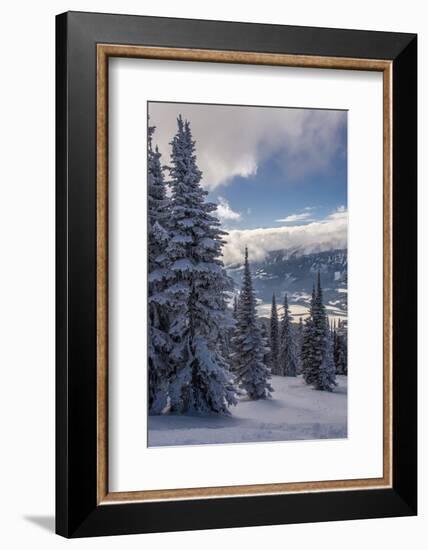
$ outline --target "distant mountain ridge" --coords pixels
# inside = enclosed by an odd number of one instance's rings
[[[251,263],[255,291],[258,300],[265,310],[271,302],[273,292],[275,292],[279,305],[286,292],[292,308],[292,312],[296,317],[306,312],[309,303],[313,285],[318,271],[320,271],[325,303],[328,314],[341,317],[347,317],[347,249],[337,249],[325,251],[306,253],[302,248],[269,252],[264,261]],[[227,266],[228,272],[235,284],[236,289],[240,288],[243,266],[238,264]],[[261,312],[264,316],[267,311]]]

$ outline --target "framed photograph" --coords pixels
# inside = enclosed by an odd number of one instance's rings
[[[68,12],[57,16],[57,243],[56,502],[57,534],[74,537],[415,515],[417,510],[416,325],[416,99],[417,37],[409,34]]]

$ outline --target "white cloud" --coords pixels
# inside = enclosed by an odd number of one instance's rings
[[[227,243],[224,248],[224,261],[226,265],[242,262],[244,247],[248,246],[251,260],[262,261],[270,251],[286,249],[299,249],[307,253],[347,247],[347,211],[338,209],[322,220],[304,225],[269,228],[262,228],[242,230],[230,230],[226,239]]]
[[[222,197],[218,197],[217,215],[222,221],[229,220],[236,221],[241,219],[241,214],[233,210],[226,199]]]
[[[344,205],[340,205],[335,211],[328,215],[326,219],[327,221],[334,220],[347,220],[348,216],[348,213],[346,208]]]
[[[275,154],[280,169],[284,175],[284,181],[295,180],[320,169],[328,169],[332,161],[343,145],[339,138],[341,130],[346,122],[346,113],[342,111],[254,107],[250,108],[231,106],[161,103],[149,103],[150,122],[157,126],[154,141],[158,144],[165,163],[169,162],[170,148],[169,143],[176,131],[176,118],[180,113],[191,122],[191,128],[195,140],[198,163],[203,173],[202,185],[209,190],[228,183],[235,176],[247,177],[256,174],[260,163]]]
[[[277,222],[284,223],[288,223],[303,222],[303,221],[307,222],[314,221],[311,217],[311,216],[310,212],[301,212],[303,213],[293,214],[288,216],[284,218],[275,220]]]

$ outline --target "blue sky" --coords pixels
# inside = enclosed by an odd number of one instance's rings
[[[256,174],[245,177],[236,176],[229,181],[227,185],[221,186],[210,192],[209,199],[216,203],[225,199],[232,211],[238,213],[240,217],[225,219],[224,222],[227,227],[233,229],[246,229],[284,225],[309,223],[312,221],[321,220],[338,207],[347,206],[347,178],[346,135],[343,131],[343,146],[327,167],[323,166],[318,171],[304,175],[298,179],[290,178],[276,158],[278,154],[268,158],[259,165]],[[290,221],[276,221],[287,219],[288,216]]]
[[[267,251],[297,246],[310,250],[347,247],[347,112],[313,109],[254,107],[150,102],[148,108],[151,123],[156,126],[154,141],[158,144],[165,164],[169,162],[170,147],[169,143],[176,130],[176,119],[179,114],[190,121],[193,136],[195,140],[198,165],[203,172],[202,184],[209,193],[209,200],[218,203],[218,215],[229,234],[224,251],[226,262],[238,261],[244,246],[250,246],[256,259],[261,259]]]

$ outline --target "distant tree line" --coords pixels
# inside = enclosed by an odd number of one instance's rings
[[[318,272],[317,283],[313,288],[308,315],[303,323],[301,317],[298,324],[291,324],[287,293],[284,298],[282,319],[279,323],[275,294],[272,298],[269,341],[270,350],[269,363],[272,373],[281,376],[295,376],[300,373],[307,384],[313,385],[317,390],[332,391],[336,384],[336,374],[347,375],[347,332],[345,322],[339,320],[329,324],[324,304],[320,273]]]

